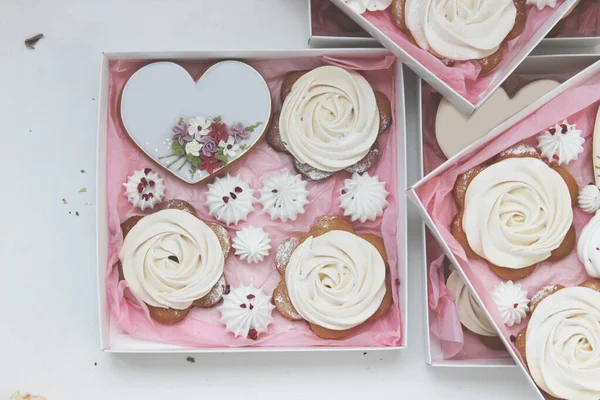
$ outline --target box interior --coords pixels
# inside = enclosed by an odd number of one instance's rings
[[[107,247],[109,234],[107,223],[107,209],[104,188],[106,184],[106,125],[108,105],[108,70],[110,61],[124,59],[143,59],[148,60],[171,59],[183,60],[204,59],[222,59],[241,58],[250,60],[298,57],[312,57],[326,55],[347,57],[390,54],[383,50],[360,49],[356,50],[322,50],[243,52],[221,52],[217,51],[197,52],[164,52],[106,53],[102,54],[98,141],[97,178],[98,188],[97,209],[98,231],[97,248],[101,342],[102,349],[115,352],[199,352],[222,351],[312,351],[335,350],[364,350],[363,348],[353,347],[336,348],[326,347],[280,348],[191,348],[147,342],[135,339],[121,331],[110,315],[106,298],[106,290],[104,280],[107,261]],[[402,73],[402,65],[397,62],[395,67],[397,98],[396,118],[398,151],[401,155],[405,154],[405,142],[404,103]],[[400,257],[398,261],[398,272],[401,282],[406,282],[406,204],[404,196],[399,192],[398,236]],[[401,284],[398,288],[403,334],[402,346],[386,347],[380,349],[397,349],[406,346],[407,297],[405,285]],[[400,188],[406,187],[406,178],[405,159],[398,161],[398,184]],[[369,351],[380,348],[368,347]]]

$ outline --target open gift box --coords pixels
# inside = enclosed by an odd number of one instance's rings
[[[572,12],[557,24],[548,37],[544,38],[536,50],[555,54],[588,51],[594,53],[595,47],[600,46],[600,5],[597,0],[581,0]]]
[[[381,47],[379,43],[332,3],[328,0],[307,0],[308,4],[309,37],[308,42],[311,47],[329,48],[350,47]]]
[[[444,273],[446,258],[439,244],[424,225],[423,238],[423,252],[426,265],[424,269],[426,288],[426,300],[427,363],[435,367],[497,367],[516,366],[508,352],[488,349],[468,330],[460,329],[460,322],[452,299],[448,296],[444,280],[440,278]],[[580,71],[586,68],[598,60],[598,56],[583,55],[529,56],[511,75],[502,86],[508,92],[513,94],[533,80],[554,80],[560,83],[564,82]],[[439,147],[435,133],[436,111],[443,96],[424,81],[419,80],[417,95],[412,101],[417,105],[418,136],[421,147],[421,178],[448,160]]]
[[[556,8],[546,8],[539,10],[533,6],[528,6],[526,23],[523,32],[516,38],[502,44],[502,59],[494,70],[484,76],[480,76],[481,66],[472,60],[449,63],[445,62],[429,52],[412,43],[409,37],[400,31],[393,21],[392,14],[392,6],[382,11],[367,11],[362,14],[355,13],[345,0],[331,0],[339,7],[389,50],[451,102],[463,113],[470,114],[482,104],[502,83],[572,7],[577,0],[558,1]],[[445,35],[453,35],[446,32]]]
[[[506,327],[492,295],[493,290],[508,279],[502,279],[492,271],[485,261],[467,257],[464,248],[451,233],[450,226],[458,210],[452,194],[457,177],[488,160],[501,152],[518,144],[536,146],[538,134],[555,125],[566,120],[581,130],[584,140],[583,151],[576,160],[563,167],[572,175],[580,188],[593,181],[592,148],[592,135],[600,98],[600,63],[597,62],[496,127],[485,136],[437,167],[432,165],[433,170],[408,190],[408,196],[415,204],[431,233],[439,243],[444,253],[455,267],[498,332],[502,341],[517,364],[526,374],[532,386],[536,388],[540,399],[545,397],[528,371],[530,365],[537,365],[537,359],[527,364],[516,346],[520,334],[530,321],[530,313],[521,321]],[[572,249],[563,260],[555,262],[543,262],[526,278],[515,280],[527,293],[528,299],[549,285],[560,284],[568,287],[575,286],[590,278],[578,256],[577,249]],[[578,69],[593,60],[589,57],[579,56],[572,59],[551,55],[543,64],[551,65],[553,71],[561,71],[561,67]],[[573,222],[578,239],[583,228],[592,217],[575,206],[573,210]],[[552,373],[562,374],[555,368],[549,367],[544,372],[551,371],[545,381],[571,382],[578,380],[568,376],[569,366],[563,368],[564,375],[553,377]],[[520,72],[537,74],[539,69],[533,67],[545,58],[532,57],[529,68],[526,62]],[[554,352],[556,348],[549,344],[546,348],[549,353],[546,360],[561,358]],[[587,382],[589,387],[594,386],[598,380]],[[593,344],[592,355],[599,350]],[[423,132],[423,143],[428,142]],[[544,338],[540,338],[540,343],[545,343]]]
[[[111,352],[177,352],[401,349],[406,345],[407,302],[406,297],[406,221],[405,126],[402,65],[386,50],[358,49],[354,50],[306,50],[243,52],[231,51],[103,53],[101,63],[97,169],[97,249],[101,348]],[[390,271],[390,284],[393,302],[386,314],[373,321],[367,321],[342,340],[324,340],[316,336],[304,321],[291,322],[274,310],[270,329],[256,338],[234,337],[219,320],[219,311],[215,308],[193,309],[183,321],[171,326],[158,324],[150,318],[143,303],[137,301],[119,275],[115,265],[122,238],[118,224],[130,215],[137,214],[128,203],[122,185],[134,170],[155,165],[128,137],[118,115],[122,88],[129,77],[143,66],[157,60],[174,60],[189,71],[200,71],[220,60],[227,59],[244,60],[266,80],[271,92],[273,110],[280,109],[279,90],[284,77],[288,72],[311,69],[323,65],[333,65],[360,72],[374,88],[388,96],[392,107],[392,126],[379,140],[382,149],[379,161],[369,169],[370,175],[378,174],[390,193],[383,216],[375,221],[351,224],[358,233],[372,233],[384,237]],[[322,215],[342,215],[337,198],[341,187],[350,174],[341,172],[326,181],[308,183],[310,203],[296,221],[274,221],[256,208],[248,217],[248,221],[227,228],[232,237],[242,227],[253,225],[262,227],[271,237],[272,250],[262,263],[249,264],[230,254],[225,265],[225,276],[231,287],[253,284],[270,296],[280,278],[275,265],[275,248],[294,232],[308,232],[312,224]],[[277,153],[262,140],[243,158],[230,167],[227,173],[241,175],[255,189],[261,187],[261,178],[283,168],[293,170],[291,158],[283,153]],[[213,221],[204,205],[206,183],[190,184],[180,181],[160,167],[158,171],[165,181],[167,198],[179,198],[191,203],[202,220]]]

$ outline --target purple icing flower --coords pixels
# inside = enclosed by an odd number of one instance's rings
[[[236,144],[237,142],[238,144],[241,140],[246,139],[250,136],[251,132],[246,130],[243,124],[239,123],[232,126],[230,126],[230,135],[234,136]]]
[[[194,135],[189,135],[187,131],[188,129],[188,125],[184,123],[176,125],[172,128],[173,136],[173,140],[177,140],[181,146],[185,146],[186,143],[190,142],[194,139]]]
[[[218,151],[218,145],[213,138],[207,135],[208,136],[203,136],[200,141],[203,145],[202,149],[202,153],[207,157],[210,157]]]

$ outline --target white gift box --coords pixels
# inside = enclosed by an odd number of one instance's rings
[[[596,32],[596,36],[578,37],[562,37],[544,38],[537,47],[535,51],[537,53],[560,54],[585,53],[592,53],[596,52],[596,48],[600,45],[600,8],[599,6],[597,11]],[[585,1],[598,1],[596,0],[581,0],[582,4]]]
[[[427,248],[428,244],[425,232],[425,223],[422,228],[423,257],[426,264],[422,270],[425,277],[425,295],[426,351],[427,363],[434,367],[511,367],[516,366],[513,360],[509,358],[480,359],[468,360],[444,360],[439,339],[432,334],[430,329],[429,291],[429,267],[431,260],[427,260]],[[548,55],[544,56],[530,56],[515,70],[514,75],[529,75],[536,76],[536,79],[544,79],[551,75],[585,69],[598,60],[598,56],[590,55]],[[418,142],[421,147],[420,175],[424,176],[423,153],[424,149],[422,99],[422,86],[424,82],[419,80],[415,99],[407,99],[407,103],[413,101],[416,105],[418,128]],[[413,188],[419,184],[418,182]]]
[[[470,101],[444,82],[374,25],[361,15],[355,12],[342,0],[330,0],[361,26],[373,37],[394,54],[406,65],[431,85],[463,113],[468,115],[472,113],[493,93],[550,31],[570,9],[576,0],[567,0],[561,4],[542,26],[533,35],[525,46],[519,50],[511,60],[503,61],[494,73],[494,78],[487,89],[480,96],[476,102]]]
[[[199,348],[183,347],[139,340],[122,331],[110,314],[106,296],[105,277],[107,265],[109,232],[107,218],[106,179],[107,121],[109,102],[109,63],[114,60],[128,59],[143,60],[203,60],[236,59],[255,60],[328,56],[339,57],[380,57],[390,53],[382,49],[329,50],[310,49],[304,50],[260,51],[178,51],[102,53],[101,63],[97,152],[97,197],[96,201],[97,221],[97,265],[101,348],[107,352],[128,353],[161,353],[248,352],[299,351],[341,351],[348,350],[365,351],[403,349],[407,342],[407,298],[406,285],[407,279],[406,202],[404,190],[407,186],[406,179],[405,118],[404,87],[401,62],[395,62],[396,86],[396,108],[395,113],[397,132],[388,132],[397,135],[398,153],[401,158],[398,163],[398,203],[399,209],[397,237],[398,241],[398,276],[402,283],[397,288],[402,325],[403,338],[401,346],[376,348],[340,347],[313,347],[291,348],[257,347],[233,348]]]
[[[308,42],[309,46],[319,48],[345,48],[352,47],[356,48],[375,47],[382,47],[377,40],[370,36],[354,36],[350,35],[344,36],[320,35],[313,32],[313,26],[314,22],[312,16],[312,0],[306,0],[308,4],[308,19],[309,37]],[[322,0],[326,2],[330,0]]]
[[[539,99],[502,123],[492,130],[486,135],[457,154],[436,168],[406,190],[408,197],[416,206],[418,212],[442,249],[445,255],[456,268],[463,278],[479,303],[482,304],[481,299],[475,291],[446,242],[442,238],[434,223],[417,194],[416,190],[431,179],[447,169],[457,161],[474,153],[499,136],[523,119],[532,114],[546,103],[566,90],[583,84],[600,73],[600,55],[581,54],[559,55],[530,56],[523,62],[515,72],[521,74],[535,75],[542,79],[549,74],[566,73],[574,71],[581,71],[555,89]],[[433,366],[481,367],[486,366],[495,367],[508,366],[507,361],[501,362],[490,360],[473,360],[469,362],[439,361],[439,341],[430,335],[427,347],[429,358],[429,364]],[[516,354],[505,338],[500,336],[517,366],[523,371],[541,399],[545,399],[525,367],[521,364]],[[488,317],[498,331],[498,326],[487,309],[484,309]],[[425,230],[423,229],[423,245],[422,252],[426,253]],[[419,124],[419,138],[422,145],[422,124]],[[426,276],[430,265],[424,265],[423,271]],[[429,321],[429,307],[426,311],[427,315],[426,321]],[[418,110],[421,111],[420,98]],[[419,98],[421,91],[421,86],[419,85]],[[429,323],[426,331],[429,335]],[[426,277],[426,286],[429,278]]]

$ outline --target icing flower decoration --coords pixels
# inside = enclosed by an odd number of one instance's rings
[[[200,116],[195,117],[189,120],[189,125],[187,129],[188,134],[193,136],[199,141],[201,137],[206,136],[210,132],[212,123],[212,119]]]
[[[182,124],[175,125],[172,129],[173,135],[173,140],[177,140],[180,146],[186,146],[184,145],[194,139],[194,136],[188,134],[188,125],[184,123],[180,123]]]
[[[185,145],[185,150],[186,154],[192,155],[198,158],[200,154],[200,150],[202,149],[202,144],[195,140],[192,140]]]
[[[242,140],[246,139],[250,136],[251,132],[251,131],[246,128],[243,124],[239,123],[232,126],[230,128],[230,135],[234,137],[237,144],[238,143]]]
[[[221,140],[219,143],[219,147],[222,148],[222,151],[225,156],[234,157],[237,153],[240,148],[240,145],[235,142],[235,140],[234,136],[229,136],[229,138],[225,141]]]
[[[566,122],[568,121],[564,121],[560,124],[556,124],[542,133],[538,138],[538,147],[542,157],[546,158],[549,162],[554,162],[560,165],[565,164],[578,159],[578,155],[583,152],[583,144],[585,140],[582,136],[582,131],[576,128],[575,124],[571,125]]]
[[[228,139],[229,135],[228,129],[226,124],[221,122],[220,118],[219,120],[215,120],[211,125],[209,135],[213,137],[214,138],[216,142],[225,141]]]
[[[187,124],[182,117],[172,129],[172,141],[170,145],[172,153],[158,158],[169,160],[165,168],[175,168],[179,171],[187,165],[189,176],[193,178],[198,171],[206,171],[209,175],[227,166],[233,157],[237,157],[240,152],[249,148],[251,143],[241,143],[246,140],[250,141],[251,135],[263,122],[257,122],[247,126],[240,123],[235,124],[230,129],[220,116],[214,117],[197,117],[190,119]]]
[[[529,305],[530,300],[527,297],[527,291],[523,289],[520,284],[515,284],[511,281],[506,282],[502,282],[495,287],[492,292],[492,296],[501,316],[503,321],[506,326],[510,327],[521,322],[530,310]]]

